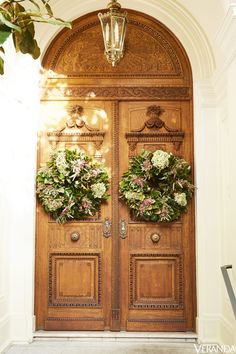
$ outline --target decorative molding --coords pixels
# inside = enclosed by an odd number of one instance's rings
[[[134,253],[130,255],[130,263],[129,265],[130,269],[129,292],[129,308],[132,309],[152,309],[150,310],[157,309],[165,310],[172,309],[183,309],[184,305],[184,295],[183,272],[183,264],[182,255],[174,253],[169,254],[163,253],[164,254],[157,253],[153,254],[149,253],[145,254],[134,254]],[[165,303],[151,300],[142,300],[142,302],[138,303],[135,302],[137,297],[137,287],[136,289],[137,281],[137,264],[136,260],[139,259],[143,260],[145,256],[151,259],[167,258],[165,259],[171,258],[177,261],[175,272],[176,272],[175,287],[175,294],[177,297],[175,301]]]
[[[48,236],[49,246],[50,250],[57,249],[61,249],[71,247],[78,249],[78,248],[83,249],[100,249],[102,246],[102,239],[100,236],[102,232],[102,225],[98,224],[99,225],[91,225],[90,220],[88,224],[83,224],[78,226],[78,224],[72,224],[65,225],[63,230],[60,225],[56,224],[51,224],[48,230]],[[80,240],[76,243],[72,243],[70,236],[72,232],[80,233]]]
[[[83,106],[79,105],[73,105],[70,111],[70,118],[67,119],[66,124],[60,131],[61,132],[65,130],[67,128],[71,129],[73,128],[77,129],[81,129],[84,127],[90,132],[98,132],[99,130],[89,126],[85,121],[83,118],[84,109]]]
[[[101,148],[105,136],[105,132],[91,127],[87,124],[83,118],[84,108],[79,105],[74,105],[70,111],[70,117],[66,120],[66,125],[59,130],[52,131],[47,133],[48,139],[54,149],[58,143],[61,142],[74,143],[76,142],[80,143],[85,142],[91,142],[95,145],[95,149],[98,150]]]
[[[56,131],[52,132],[47,132],[48,140],[52,145],[54,148],[59,142],[76,143],[74,142],[83,143],[90,143],[90,142],[94,143],[96,149],[98,150],[100,149],[102,145],[104,140],[105,132],[97,132],[79,133],[80,132],[64,133],[59,131]]]
[[[177,76],[182,76],[183,72],[181,64],[179,59],[176,54],[176,53],[173,48],[167,40],[166,37],[162,36],[159,31],[156,30],[144,23],[142,23],[136,20],[129,19],[129,25],[132,25],[142,29],[143,32],[145,32],[149,33],[152,37],[157,39],[166,50],[167,52],[170,56],[172,60],[173,61]]]
[[[174,252],[181,249],[182,237],[182,229],[181,224],[174,223],[167,227],[165,226],[158,225],[155,223],[147,225],[144,222],[143,225],[139,223],[130,223],[129,228],[129,245],[132,250],[138,250],[138,249],[147,251],[152,250],[157,250],[158,252],[162,252],[162,250],[167,250],[170,252]],[[152,242],[150,236],[154,233],[158,233],[161,237],[160,241],[156,244]]]
[[[231,61],[235,58],[236,54],[236,47],[234,44],[236,40],[236,4],[233,4],[229,5],[228,11],[218,32],[216,36],[215,42],[217,47],[221,49],[221,53],[223,56],[223,66],[226,67],[230,64]]]
[[[167,31],[164,30],[161,24],[150,20],[144,22],[140,15],[129,13],[129,30],[126,36],[126,49],[124,58],[120,65],[111,70],[111,66],[106,63],[103,59],[103,44],[99,21],[97,17],[92,16],[79,22],[75,22],[72,31],[64,31],[56,37],[54,45],[57,49],[53,54],[51,61],[46,67],[51,71],[66,75],[69,77],[92,78],[110,78],[123,77],[128,78],[132,77],[149,78],[158,78],[162,77],[179,78],[183,78],[183,70],[181,61],[179,57],[178,45]],[[140,52],[140,42],[142,50]]]
[[[53,307],[85,307],[94,308],[101,307],[101,290],[102,286],[101,263],[101,253],[50,253],[49,258],[49,291],[48,306]],[[96,262],[95,265],[95,275],[97,271],[98,279],[96,298],[90,298],[82,303],[78,298],[76,301],[73,301],[73,297],[69,297],[65,299],[58,301],[55,297],[55,292],[57,279],[56,268],[56,264],[57,260],[63,257],[69,259],[76,257],[88,257],[87,259],[95,260],[97,257],[97,270],[96,267]]]
[[[79,222],[83,224],[84,223],[96,223],[101,222],[101,209],[99,209],[97,213],[93,216],[95,217],[89,217],[82,219],[79,220]],[[57,223],[52,217],[48,216],[48,223],[53,224],[57,224]],[[72,219],[67,223],[71,225],[79,223],[78,222],[78,220],[74,220]]]
[[[112,213],[113,235],[114,235],[112,245],[112,258],[111,265],[112,269],[111,274],[111,308],[112,318],[111,329],[116,330],[120,330],[120,319],[119,315],[120,303],[120,288],[118,280],[119,278],[119,257],[120,253],[119,244],[119,216],[117,211],[119,210],[119,105],[118,101],[112,102],[112,128],[113,126],[112,135],[112,186],[113,204]]]
[[[182,318],[158,318],[154,319],[142,318],[132,319],[134,318],[128,318],[127,322],[128,321],[129,322],[146,323],[144,322],[151,323],[185,323],[186,321],[186,319]]]
[[[104,318],[102,317],[47,317],[46,321],[104,321]]]
[[[148,107],[146,115],[150,118],[145,122],[144,122],[143,126],[135,130],[131,130],[131,132],[125,134],[126,139],[129,146],[129,156],[130,158],[136,155],[136,150],[137,144],[142,143],[156,143],[154,144],[163,143],[173,143],[176,151],[179,151],[181,145],[184,139],[184,132],[168,127],[163,120],[160,119],[160,115],[165,111],[159,106],[154,105]],[[145,128],[153,132],[143,132]]]
[[[147,107],[147,111],[146,114],[149,118],[143,125],[141,128],[131,130],[131,132],[139,132],[141,133],[145,128],[145,127],[149,129],[154,129],[158,130],[162,128],[163,128],[168,132],[178,132],[178,130],[176,129],[169,128],[165,123],[160,117],[165,111],[161,106],[154,105]]]
[[[60,98],[64,99],[67,98],[83,98],[91,100],[102,98],[113,99],[113,100],[122,99],[131,99],[129,98],[138,99],[152,99],[159,100],[157,99],[174,100],[189,100],[193,97],[191,91],[189,87],[177,86],[143,87],[145,86],[135,87],[121,87],[117,86],[113,87],[108,86],[108,87],[89,86],[87,87],[83,86],[77,87],[66,87],[60,86],[60,82],[58,87],[49,87],[44,88],[42,100],[47,100],[47,101]]]

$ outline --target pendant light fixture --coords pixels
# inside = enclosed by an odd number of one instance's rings
[[[104,42],[105,52],[106,57],[109,63],[111,63],[113,67],[118,63],[123,56],[124,50],[124,43],[126,30],[127,20],[127,12],[121,12],[121,6],[116,0],[112,0],[107,7],[110,11],[103,13],[99,13],[98,16],[100,20],[102,28]]]

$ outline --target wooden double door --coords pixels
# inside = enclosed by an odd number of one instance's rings
[[[46,107],[53,112],[60,106],[67,109],[67,117],[50,126],[40,135],[38,160],[40,164],[47,161],[52,150],[64,147],[78,147],[106,165],[110,175],[110,196],[108,202],[102,205],[99,214],[85,220],[72,221],[60,226],[45,213],[39,204],[37,210],[36,279],[36,317],[37,329],[54,330],[98,330],[159,331],[193,331],[195,327],[196,302],[195,295],[195,267],[193,203],[190,203],[188,211],[178,222],[161,223],[145,222],[135,219],[128,208],[119,198],[119,182],[122,175],[129,167],[129,160],[143,149],[154,151],[160,149],[182,156],[191,164],[193,163],[192,139],[191,106],[190,101],[152,100],[125,101],[119,100],[95,100],[91,101],[79,100],[71,102],[49,102]],[[86,123],[83,127],[67,124],[71,112],[76,105],[81,107],[82,115],[78,118]],[[150,120],[164,124],[149,124]]]

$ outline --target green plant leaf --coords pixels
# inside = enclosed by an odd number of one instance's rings
[[[9,29],[9,27],[3,25],[1,26],[0,27],[0,44],[3,44],[11,34],[11,29]]]
[[[40,55],[40,49],[38,45],[36,40],[34,40],[34,46],[31,54],[33,58],[33,59],[37,59]]]
[[[21,28],[18,26],[7,20],[4,15],[0,12],[0,23],[1,23],[5,25],[10,28],[19,32],[21,32]]]
[[[4,60],[0,55],[0,75],[3,75],[4,73]]]
[[[34,39],[32,35],[29,30],[26,30],[22,32],[21,36],[21,40],[19,44],[20,51],[24,54],[29,53],[31,55],[34,47]]]
[[[33,14],[32,17],[34,22],[42,23],[46,23],[54,25],[57,25],[69,28],[70,28],[71,30],[72,26],[71,22],[63,21],[62,19],[58,18],[51,17],[47,18],[48,17],[43,17],[37,14]]]
[[[42,0],[43,3],[46,9],[48,14],[53,17],[53,13],[51,8],[48,2],[49,1],[44,1]]]
[[[4,43],[12,33],[13,42],[16,52],[20,52],[24,54],[28,53],[36,60],[40,54],[40,49],[35,38],[35,30],[34,23],[45,23],[70,28],[72,27],[70,22],[65,21],[59,18],[55,18],[51,7],[49,4],[49,0],[28,0],[28,3],[33,5],[33,9],[26,9],[21,3],[27,3],[27,0],[8,0],[0,3],[0,45]],[[0,74],[4,73],[3,72],[4,59],[1,58],[1,63]],[[0,47],[0,51],[4,51],[2,47]]]
[[[14,47],[15,47],[16,52],[19,52],[20,50],[21,34],[17,33],[19,32],[14,32],[12,35]]]

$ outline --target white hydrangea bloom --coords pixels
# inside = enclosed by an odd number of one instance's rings
[[[65,153],[66,152],[63,151],[59,152],[57,157],[56,160],[56,164],[57,168],[60,173],[65,174],[68,167],[68,165],[66,161],[66,158]]]
[[[153,154],[153,156],[151,160],[153,165],[158,168],[160,169],[164,169],[164,168],[169,166],[169,159],[170,155],[166,152],[160,150],[156,150]]]
[[[95,198],[102,198],[102,197],[106,191],[106,187],[104,183],[100,182],[102,183],[97,183],[92,185],[91,187],[93,194]]]
[[[176,193],[174,197],[175,201],[181,206],[186,206],[187,204],[186,194],[184,193]]]
[[[142,193],[138,192],[133,192],[127,191],[125,194],[125,198],[128,200],[133,200],[131,199],[139,200],[143,200],[143,198],[144,198]]]
[[[53,212],[62,207],[63,203],[63,198],[58,199],[54,199],[51,198],[47,199],[46,203],[45,203],[47,207],[50,212]]]

